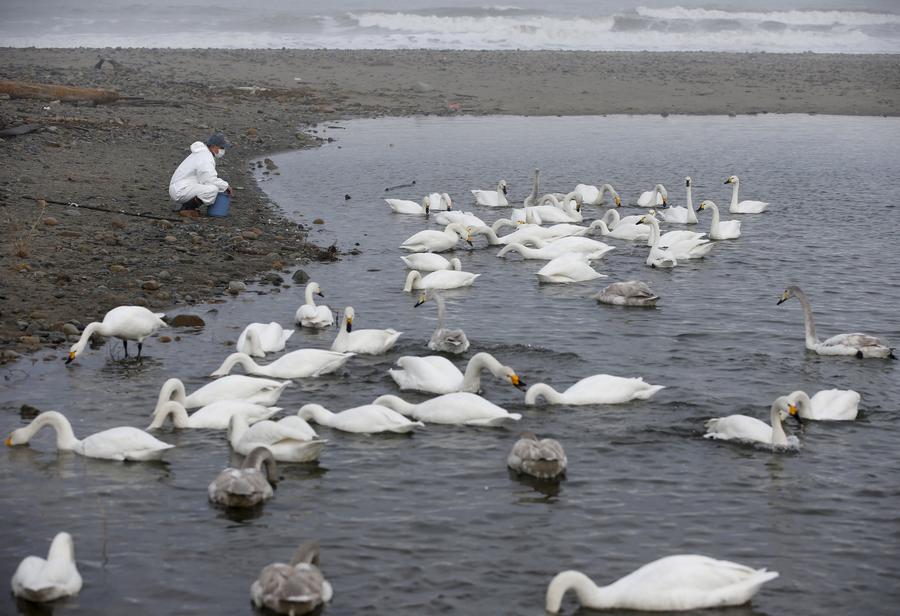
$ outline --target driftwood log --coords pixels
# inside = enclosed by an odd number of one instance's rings
[[[96,104],[115,102],[120,96],[117,91],[105,89],[77,87],[71,86],[33,83],[18,81],[0,81],[0,94],[6,94],[13,99],[22,98],[56,100],[71,102],[84,101]]]

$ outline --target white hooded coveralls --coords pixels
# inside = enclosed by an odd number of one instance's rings
[[[173,174],[170,181],[169,190],[170,197],[173,201],[183,204],[197,196],[205,205],[213,204],[219,192],[227,191],[229,185],[226,181],[218,178],[213,154],[203,142],[197,141],[190,146],[191,153],[178,167]]]

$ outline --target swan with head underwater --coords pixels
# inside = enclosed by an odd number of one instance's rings
[[[460,259],[455,257],[448,260],[441,255],[435,253],[426,252],[422,253],[414,253],[400,257],[408,269],[417,270],[421,272],[432,272],[442,270],[452,270],[461,271],[462,267]]]
[[[412,404],[395,395],[385,395],[376,399],[373,404],[386,406],[408,417],[428,423],[490,427],[498,427],[522,418],[519,413],[511,413],[476,394],[467,392],[457,392],[441,395],[417,404]]]
[[[414,356],[405,356],[398,359],[397,363],[399,369],[389,369],[389,374],[401,390],[411,390],[442,394],[461,392],[478,393],[481,388],[481,371],[490,371],[496,378],[507,381],[517,388],[524,388],[525,384],[513,369],[500,363],[497,359],[487,352],[479,352],[469,360],[464,374],[446,358],[439,356],[418,357]]]
[[[442,226],[455,223],[461,224],[467,227],[485,226],[485,222],[480,218],[471,212],[457,211],[441,211],[435,215],[434,222]]]
[[[478,205],[493,207],[504,207],[509,205],[507,198],[508,187],[506,179],[501,179],[499,182],[495,191],[473,189],[471,192],[475,198]]]
[[[291,380],[280,381],[241,375],[227,375],[205,385],[188,396],[183,383],[179,378],[170,378],[164,383],[159,392],[156,409],[172,399],[186,408],[205,407],[221,401],[239,400],[267,407],[274,405],[278,400],[286,387],[292,384]]]
[[[751,200],[739,201],[738,196],[740,181],[737,175],[731,175],[725,180],[724,184],[733,184],[732,198],[729,208],[729,213],[742,214],[750,214],[761,213],[766,210],[769,204],[768,202],[757,201]]]
[[[121,461],[139,461],[160,460],[164,451],[175,446],[161,441],[144,431],[133,427],[116,427],[93,434],[83,439],[76,439],[70,421],[61,413],[54,411],[47,411],[40,414],[25,427],[13,431],[5,441],[7,446],[25,445],[43,428],[49,426],[56,432],[56,448],[61,451],[71,451],[85,457]]]
[[[838,334],[821,342],[817,336],[811,306],[804,292],[797,286],[788,286],[777,303],[779,305],[791,298],[797,298],[803,308],[805,329],[805,344],[807,349],[822,355],[834,355],[855,356],[863,358],[894,358],[893,348],[886,341],[870,335],[861,333]]]
[[[243,455],[248,455],[258,447],[265,447],[271,452],[274,459],[280,462],[294,462],[299,463],[317,461],[327,441],[319,438],[317,434],[305,420],[295,415],[284,418],[278,421],[264,420],[249,426],[241,415],[233,415],[229,422],[227,437],[233,449]]]
[[[778,577],[778,573],[699,555],[673,555],[653,561],[609,585],[600,588],[584,574],[573,570],[564,571],[554,576],[547,589],[545,603],[546,611],[552,614],[559,613],[563,599],[569,590],[574,591],[580,604],[588,609],[623,609],[649,611],[682,611],[716,607],[741,605],[748,602],[765,583]]]
[[[489,229],[474,227],[471,232],[483,234],[488,238],[489,245],[506,244],[514,242],[527,243],[533,238],[551,241],[570,236],[586,236],[591,229],[585,226],[569,223],[560,223],[545,227],[538,224],[521,222],[515,222],[508,218],[500,218],[495,221]],[[498,231],[506,227],[512,227],[514,231],[502,236],[497,236]]]
[[[307,404],[300,408],[297,414],[300,418],[341,431],[352,433],[371,434],[388,432],[393,433],[409,433],[426,425],[420,421],[411,421],[406,417],[386,406],[374,404],[365,405],[348,409],[335,413],[318,404]]]
[[[782,413],[797,417],[797,406],[786,396],[781,396],[774,401],[770,409],[770,425],[749,415],[735,414],[724,417],[708,419],[705,423],[706,431],[705,438],[720,440],[729,440],[768,445],[775,449],[795,448],[800,444],[796,437],[787,437],[782,424]]]
[[[691,190],[692,180],[690,176],[685,176],[686,198],[686,206],[682,207],[681,206],[669,208],[658,212],[662,220],[669,223],[684,224],[697,224],[698,220],[693,207]]]
[[[319,568],[319,548],[317,543],[309,542],[300,546],[289,563],[272,563],[263,568],[258,577],[251,586],[251,600],[256,608],[263,608],[274,613],[292,616],[302,616],[306,614],[321,613],[323,605],[331,600],[333,596],[332,586],[324,577]]]
[[[567,457],[560,443],[554,439],[540,439],[533,433],[527,432],[522,434],[520,438],[513,446],[507,457],[507,466],[517,473],[530,475],[538,479],[547,480],[559,479],[565,474],[567,466]]]
[[[507,253],[516,252],[526,259],[535,259],[550,260],[568,253],[584,253],[589,260],[600,259],[615,247],[589,238],[572,236],[561,238],[549,243],[536,239],[532,242],[535,247],[530,247],[517,243],[511,243],[505,246],[497,253],[497,257],[504,257]]]
[[[259,365],[250,356],[243,353],[234,353],[228,356],[219,367],[209,376],[218,377],[228,375],[235,365],[241,365],[248,374],[287,379],[316,377],[331,373],[339,369],[352,357],[354,353],[340,352],[309,348],[296,350],[286,354],[266,365]]]
[[[137,342],[138,350],[137,358],[141,357],[143,341],[154,333],[161,327],[166,327],[167,323],[161,319],[165,313],[154,313],[146,308],[139,306],[119,306],[108,311],[104,316],[102,321],[89,323],[84,329],[77,343],[72,346],[67,356],[66,363],[70,363],[83,352],[89,340],[94,333],[107,337],[115,337],[122,340],[126,358],[128,355],[128,348],[127,344],[129,340]]]
[[[463,353],[469,348],[470,344],[464,331],[460,329],[445,329],[445,317],[446,309],[444,299],[440,293],[434,290],[421,292],[414,307],[418,307],[432,298],[437,306],[437,315],[438,321],[437,326],[428,343],[428,348],[435,351],[458,354]]]
[[[643,192],[639,197],[636,204],[641,207],[659,207],[663,208],[667,207],[667,191],[663,185],[657,184],[652,190]]]
[[[627,306],[654,307],[659,297],[650,288],[647,284],[641,281],[633,280],[611,284],[592,297],[598,302],[612,305]]]
[[[273,406],[269,407],[237,399],[235,400],[221,400],[202,407],[195,412],[189,415],[182,404],[172,399],[159,403],[154,411],[152,421],[147,430],[159,429],[164,425],[167,419],[171,418],[173,424],[176,429],[200,428],[223,430],[227,429],[230,419],[234,415],[241,415],[249,425],[270,418],[283,408]]]
[[[570,252],[550,260],[536,274],[539,282],[544,283],[564,284],[581,282],[608,277],[598,272],[591,267],[588,257],[585,253]]]
[[[429,273],[423,277],[421,273],[415,270],[411,270],[407,275],[404,286],[404,292],[411,292],[415,289],[453,289],[471,286],[481,274],[475,274],[470,272],[451,270],[440,270]]]
[[[252,450],[244,460],[240,468],[227,467],[208,485],[208,497],[210,502],[226,507],[235,508],[251,508],[271,498],[274,494],[273,487],[277,481],[277,471],[276,462],[270,450],[262,445]]]
[[[427,194],[422,200],[421,205],[415,201],[400,199],[384,199],[394,213],[413,215],[428,215],[431,208],[431,197]]]
[[[573,192],[577,193],[581,197],[583,205],[601,205],[604,200],[605,193],[608,192],[613,196],[613,201],[616,207],[621,207],[621,198],[611,184],[606,183],[598,187],[593,185],[577,184]]]
[[[646,400],[665,387],[646,383],[641,377],[635,378],[620,377],[604,374],[598,374],[581,379],[563,392],[558,392],[549,385],[542,383],[535,384],[528,388],[525,397],[525,404],[530,405],[536,405],[542,397],[550,404],[582,405],[601,404],[621,404],[635,399]]]
[[[64,597],[77,595],[82,587],[83,581],[76,564],[74,552],[74,541],[68,532],[60,532],[53,539],[46,559],[36,556],[27,556],[18,566],[11,580],[11,588],[14,596],[31,602],[42,603],[53,601]]]
[[[273,321],[267,324],[263,323],[252,323],[245,327],[236,344],[236,351],[256,357],[265,357],[266,353],[272,353],[284,350],[286,342],[293,334],[294,330],[286,330],[278,323]]]
[[[354,354],[354,353],[374,355],[384,354],[394,346],[402,333],[392,329],[367,329],[352,331],[352,325],[355,314],[354,307],[346,307],[340,324],[338,333],[331,346],[332,351]]]
[[[697,211],[704,210],[712,210],[712,220],[709,235],[710,239],[715,240],[721,240],[736,239],[741,236],[741,221],[734,220],[724,221],[720,221],[720,216],[718,208],[715,203],[709,200],[704,200],[698,206]]]
[[[583,216],[580,211],[582,206],[581,196],[574,191],[566,194],[561,201],[553,194],[544,195],[537,205],[525,207],[526,223],[528,215],[540,219],[540,224],[551,223],[575,223],[582,222]]]
[[[334,318],[331,309],[326,305],[316,305],[314,295],[325,296],[317,282],[311,281],[307,283],[305,290],[305,303],[299,307],[295,314],[295,322],[299,324],[303,327],[318,328],[326,328],[334,325]]]
[[[453,249],[459,240],[465,240],[471,247],[471,230],[458,223],[451,223],[443,231],[431,230],[423,230],[406,239],[400,247],[411,252],[441,252]]]

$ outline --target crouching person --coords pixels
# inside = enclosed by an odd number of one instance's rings
[[[227,142],[222,134],[214,134],[207,139],[205,143],[197,141],[190,146],[191,152],[177,168],[171,178],[169,188],[170,199],[181,205],[180,215],[190,217],[199,217],[198,209],[200,205],[210,206],[216,199],[220,191],[232,196],[232,191],[228,183],[217,175],[215,159],[224,157]]]

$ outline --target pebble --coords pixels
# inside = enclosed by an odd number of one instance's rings
[[[168,280],[172,277],[170,272],[166,270],[161,270],[157,275],[157,279],[162,280]]]
[[[191,314],[179,314],[169,320],[169,324],[174,327],[201,327],[205,326],[205,321],[199,316]]]
[[[163,240],[168,243],[175,243],[178,239],[174,236],[170,235],[166,235]]]
[[[164,335],[158,337],[159,342],[164,343],[168,343],[172,341],[172,338],[168,336]]]
[[[0,351],[0,361],[5,362],[13,361],[19,358],[20,354],[14,351],[9,349],[4,350]]]
[[[48,226],[55,226],[59,224],[59,222],[56,218],[48,216],[43,219],[43,223]]]
[[[143,289],[152,291],[154,290],[158,290],[161,286],[159,282],[155,280],[151,279],[144,282],[141,285]]]
[[[113,264],[108,267],[108,270],[112,273],[123,273],[128,271],[128,270],[125,266],[117,264]]]
[[[40,344],[40,339],[35,336],[19,336],[19,342],[24,345],[32,346],[36,346]]]
[[[261,277],[261,281],[267,283],[274,285],[279,286],[283,284],[284,280],[279,274],[272,272],[266,274]]]
[[[317,225],[321,225],[325,224],[323,219],[321,218],[317,218],[313,220],[313,224]]]
[[[292,278],[293,281],[298,284],[305,284],[310,278],[309,274],[302,269],[298,269],[293,273]]]
[[[258,239],[258,234],[253,231],[249,230],[248,231],[244,231],[240,234],[243,239],[254,240]]]
[[[66,335],[70,336],[74,335],[75,336],[79,335],[79,330],[76,326],[71,323],[66,323],[62,325],[61,331]]]
[[[236,295],[246,290],[246,286],[243,282],[239,281],[232,281],[228,283],[227,292]]]

